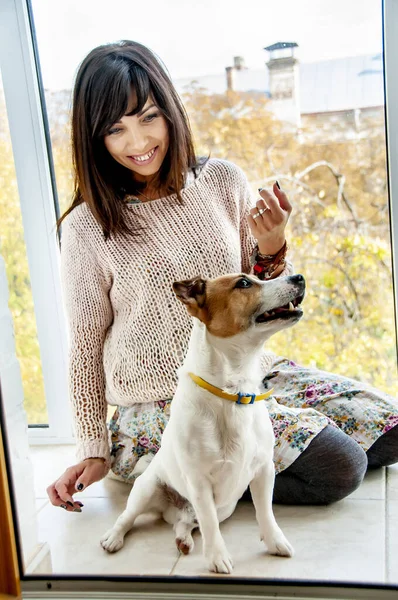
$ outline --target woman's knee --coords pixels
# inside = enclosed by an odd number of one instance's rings
[[[320,494],[324,504],[329,504],[340,500],[346,497],[355,491],[361,484],[365,476],[368,464],[366,453],[356,441],[349,438],[342,447],[332,449],[335,453],[330,462],[330,474],[325,473],[325,484]]]
[[[380,436],[375,443],[371,446],[367,452],[368,465],[370,469],[378,468],[391,465],[398,462],[398,424]]]
[[[366,454],[359,444],[339,430],[331,426],[327,426],[309,445],[308,447],[293,464],[276,478],[274,498],[277,503],[302,504],[328,504],[342,499],[357,489],[362,481],[367,469],[367,459]]]

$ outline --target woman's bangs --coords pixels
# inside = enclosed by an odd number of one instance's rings
[[[138,65],[134,65],[129,71],[130,79],[130,91],[133,90],[135,95],[135,107],[128,111],[128,115],[134,115],[140,112],[144,107],[148,99],[150,92],[151,88],[149,78],[147,73]]]
[[[96,126],[93,127],[93,137],[102,137],[107,134],[109,129],[126,114],[131,96],[131,87],[129,79],[126,75],[122,74],[119,78],[114,77],[105,85],[101,86],[101,92],[98,98],[98,110],[96,111],[98,116]]]
[[[125,115],[134,115],[140,112],[146,104],[150,91],[150,85],[148,76],[142,68],[135,65],[129,69],[124,69],[118,73],[119,77],[115,77],[105,85],[102,86],[102,92],[99,98],[100,106],[98,112],[102,116],[98,121],[98,126],[93,128],[93,137],[102,137],[107,134],[108,130]],[[132,97],[135,104],[131,107]]]

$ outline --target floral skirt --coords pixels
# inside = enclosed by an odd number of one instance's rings
[[[263,382],[266,389],[273,388],[273,395],[266,401],[275,436],[274,458],[276,474],[290,466],[306,448],[314,437],[328,425],[337,427],[358,442],[366,452],[383,433],[398,424],[398,401],[387,394],[360,382],[316,369],[304,368],[284,358],[278,358]],[[162,435],[169,418],[171,400],[117,408],[110,422],[112,472],[120,478],[132,483],[136,477],[132,474],[135,465],[140,457],[149,453],[155,453],[159,450]]]

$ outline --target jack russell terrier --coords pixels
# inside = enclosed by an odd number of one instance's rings
[[[135,473],[139,474],[129,496],[126,508],[114,525],[101,539],[101,546],[109,552],[116,552],[123,546],[124,537],[141,513],[156,512],[173,525],[178,549],[186,555],[193,547],[192,530],[199,526],[202,535],[204,554],[209,570],[227,574],[232,572],[233,563],[220,531],[219,523],[231,516],[240,498],[249,485],[262,538],[270,554],[292,557],[293,549],[277,524],[272,509],[274,478],[273,450],[274,435],[265,400],[273,391],[263,393],[260,362],[264,342],[275,333],[298,322],[303,314],[300,305],[305,293],[305,280],[301,274],[263,281],[244,273],[205,280],[200,277],[172,284],[174,292],[195,320],[185,360],[179,372],[179,380],[171,408],[171,416],[163,435],[161,448],[151,461],[146,455],[137,463]]]

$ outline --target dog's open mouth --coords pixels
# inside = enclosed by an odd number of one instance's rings
[[[302,295],[297,297],[286,305],[279,307],[277,307],[267,312],[260,314],[256,319],[256,323],[262,323],[277,319],[287,319],[298,316],[302,314],[301,306],[304,296]]]

